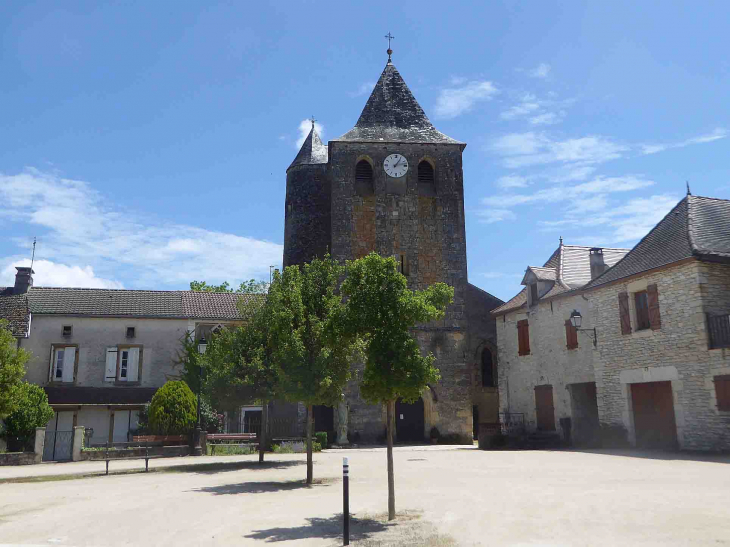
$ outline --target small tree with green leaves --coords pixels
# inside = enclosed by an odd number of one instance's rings
[[[275,272],[268,296],[272,323],[272,344],[275,360],[280,369],[281,392],[289,401],[305,403],[307,410],[307,483],[311,484],[313,477],[312,448],[313,405],[333,406],[341,400],[343,389],[350,376],[350,362],[356,346],[354,337],[346,334],[341,320],[344,310],[342,299],[336,292],[343,268],[328,256],[323,259],[315,259],[301,268],[289,265],[283,272]]]
[[[27,446],[33,438],[37,427],[45,427],[50,419],[54,416],[54,412],[49,404],[47,395],[42,387],[26,382],[22,382],[16,392],[17,409],[5,418],[3,436],[9,441],[9,446],[16,443],[22,446]]]
[[[386,405],[387,418],[388,514],[391,520],[395,518],[394,473],[393,466],[393,439],[395,404],[400,397],[408,403],[418,399],[428,384],[439,380],[439,372],[433,365],[435,359],[432,354],[423,357],[417,342],[410,333],[410,329],[420,323],[426,323],[443,317],[446,307],[453,301],[454,289],[445,284],[437,283],[421,291],[412,291],[407,288],[407,280],[398,270],[398,264],[394,258],[386,258],[373,253],[363,258],[347,263],[347,275],[341,287],[342,293],[347,299],[347,312],[344,320],[346,331],[358,333],[364,341],[365,368],[360,386],[361,395],[370,403]]]
[[[196,425],[196,397],[184,381],[167,381],[154,395],[149,407],[149,428],[156,435],[169,435],[188,434]]]
[[[261,280],[258,281],[251,279],[243,282],[236,289],[232,288],[228,282],[224,282],[218,285],[210,285],[203,281],[194,281],[190,282],[190,290],[200,292],[221,292],[247,294],[266,294],[268,287],[268,282]]]
[[[19,407],[19,395],[22,388],[22,380],[26,370],[25,366],[31,355],[28,351],[18,347],[7,320],[0,320],[0,420],[9,415]]]

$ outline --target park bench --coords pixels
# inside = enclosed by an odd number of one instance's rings
[[[107,441],[105,444],[105,451],[104,458],[106,466],[106,476],[109,472],[109,462],[112,460],[138,460],[145,459],[145,472],[148,472],[148,464],[150,459],[153,459],[165,457],[164,455],[149,455],[149,446],[163,446],[165,443],[158,441],[157,442],[143,441],[142,445],[140,441],[117,443],[111,443]],[[139,448],[144,447],[144,455],[121,458],[110,458],[109,454],[110,448],[118,448],[116,447],[131,448]]]
[[[254,450],[258,448],[258,438],[256,433],[239,433],[235,434],[207,434],[207,441],[211,446],[211,455],[215,455],[215,450],[216,446],[232,446],[243,447],[245,446],[252,447]]]

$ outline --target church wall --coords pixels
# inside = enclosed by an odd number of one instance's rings
[[[444,319],[418,328],[415,333],[424,352],[433,351],[442,379],[434,388],[438,401],[432,404],[429,412],[431,425],[438,427],[442,435],[450,433],[459,435],[464,442],[471,442],[472,420],[471,395],[471,371],[467,363],[467,323],[464,307],[464,296],[467,284],[466,244],[465,239],[461,145],[432,144],[360,143],[331,141],[329,145],[329,175],[332,192],[332,255],[341,261],[357,258],[373,250],[384,256],[404,256],[409,287],[413,289],[423,289],[439,280],[455,287],[455,298]],[[357,382],[353,381],[348,388],[348,400],[350,404],[350,435],[359,437],[362,442],[375,441],[382,436],[385,426],[383,408],[367,405],[359,396]],[[375,192],[375,197],[365,198],[356,195],[354,184],[356,163],[364,157],[372,161]],[[419,195],[417,175],[419,160],[429,158],[435,167],[436,188],[435,195]],[[403,154],[410,165],[404,183],[387,177],[383,168],[383,160],[391,153]]]
[[[331,223],[330,213],[331,209],[329,184],[325,164],[318,165],[297,165],[290,168],[287,173],[286,201],[285,210],[284,267],[295,264],[302,264],[316,257],[322,257],[331,247],[330,227]]]

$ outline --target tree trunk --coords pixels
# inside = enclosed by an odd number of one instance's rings
[[[388,486],[388,520],[393,520],[395,517],[395,504],[394,481],[393,454],[393,436],[395,408],[395,400],[387,401],[387,464]]]
[[[260,426],[259,443],[259,461],[260,463],[264,462],[264,456],[268,440],[268,401],[264,400],[262,407],[262,417]]]
[[[310,403],[307,407],[306,441],[307,453],[307,475],[306,484],[312,484],[313,478],[312,442],[313,416],[313,407]]]

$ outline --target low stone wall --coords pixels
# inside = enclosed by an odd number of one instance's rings
[[[28,465],[37,463],[36,460],[36,454],[33,452],[12,452],[10,453],[0,453],[0,466],[17,465]]]
[[[183,446],[163,446],[149,447],[149,456],[155,456],[174,457],[191,455],[191,451],[189,446],[185,445]],[[145,456],[145,447],[137,448],[109,450],[108,455],[109,459],[116,459],[137,458]],[[81,450],[80,461],[103,460],[107,459],[107,452],[104,450]]]

